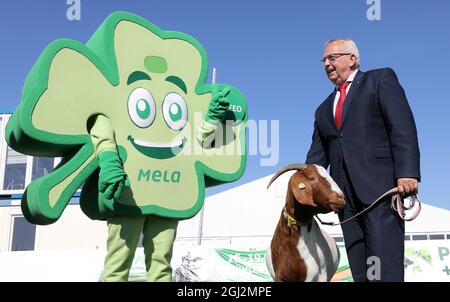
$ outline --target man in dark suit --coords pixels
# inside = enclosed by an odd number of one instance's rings
[[[417,193],[420,176],[419,160],[420,156],[415,122],[405,94],[393,70],[389,68],[380,69],[363,72],[359,71],[359,52],[355,43],[349,39],[334,39],[326,43],[322,60],[327,76],[336,87],[334,91],[316,110],[313,139],[306,162],[322,165],[326,168],[330,165],[331,175],[344,192],[347,204],[339,214],[341,222],[364,209],[390,188],[397,187],[402,195]],[[390,202],[384,201],[365,214],[342,225],[345,244],[352,274],[355,281],[404,281],[404,221],[390,209]]]

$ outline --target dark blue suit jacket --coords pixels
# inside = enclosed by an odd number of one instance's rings
[[[340,130],[336,126],[333,114],[334,92],[316,109],[314,131],[312,144],[308,153],[306,163],[316,163],[327,168],[330,164],[330,174],[340,187],[342,183],[342,163],[345,161],[349,176],[357,195],[363,203],[368,204],[372,202],[386,191],[396,186],[396,179],[402,177],[408,177],[420,179],[420,155],[415,122],[405,94],[393,70],[388,68],[364,72],[358,71],[350,88],[344,104],[342,120]]]

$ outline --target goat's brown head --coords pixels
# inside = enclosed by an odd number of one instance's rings
[[[267,188],[281,175],[290,170],[298,170],[290,178],[288,186],[288,196],[290,191],[298,203],[313,207],[315,213],[327,213],[332,211],[337,212],[344,207],[345,203],[343,194],[339,187],[329,175],[325,169],[321,166],[317,165],[291,164],[282,168],[273,176],[268,185]]]

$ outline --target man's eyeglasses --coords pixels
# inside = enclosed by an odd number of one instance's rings
[[[332,54],[322,58],[321,61],[323,64],[327,59],[331,62],[335,62],[334,61],[341,56],[346,55],[353,55],[350,53],[335,53],[333,54]]]

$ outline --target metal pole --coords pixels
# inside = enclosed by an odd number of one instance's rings
[[[200,215],[199,228],[197,242],[198,245],[201,245],[202,238],[203,232],[203,225],[204,209],[204,205],[205,207],[204,203],[200,211]],[[215,84],[216,82],[216,68],[213,68],[212,75],[212,84]]]

